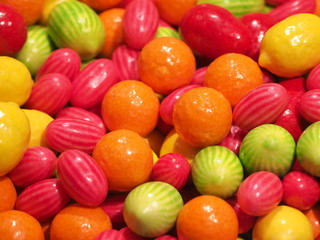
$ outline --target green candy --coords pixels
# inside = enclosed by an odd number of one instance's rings
[[[170,231],[174,226],[179,213],[183,205],[183,200],[178,190],[168,183],[157,181],[152,182],[148,182],[140,185],[133,189],[126,197],[123,210],[124,219],[127,225],[132,231],[141,236],[154,238],[162,235]]]
[[[29,70],[32,76],[36,76],[35,75],[43,63],[48,57],[55,48],[49,36],[47,27],[42,26],[38,25],[33,25],[28,28],[27,39],[23,47],[17,54],[15,58],[19,60],[25,64]]]
[[[239,159],[236,154],[227,148],[222,146],[211,146],[204,148],[197,153],[193,161],[191,173],[193,182],[198,191],[202,194],[214,195],[225,199],[232,196],[237,190],[243,179],[243,168]]]
[[[96,12],[87,5],[81,2],[75,1],[67,1],[59,4],[53,8],[49,16],[47,25],[49,30],[49,34],[57,48],[70,48],[78,52],[82,60],[88,60],[97,56],[103,47],[106,35],[104,27]]]
[[[240,17],[246,14],[256,12],[261,12],[264,8],[265,4],[265,0],[198,0],[196,4],[201,4],[205,3],[212,4],[225,8],[237,17]]]
[[[173,38],[181,39],[179,34],[178,31],[175,30],[171,28],[167,27],[158,27],[158,28],[155,35],[156,38],[163,37],[175,37]]]
[[[299,138],[297,142],[297,146],[296,150],[297,158],[300,164],[305,171],[314,176],[319,177],[320,177],[320,122],[318,121],[313,123],[306,128]]]
[[[263,124],[249,131],[244,138],[240,147],[239,153],[239,157],[247,174],[251,174],[258,171],[269,171],[274,173],[280,177],[284,176],[290,169],[293,163],[295,155],[295,149],[296,145],[294,140],[291,134],[284,128],[274,124]]]

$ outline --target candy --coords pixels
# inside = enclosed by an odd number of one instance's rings
[[[320,103],[320,89],[315,89],[313,90],[307,91],[307,92],[303,94],[300,100],[299,108],[299,112],[302,116],[305,119],[309,122],[313,123],[314,122],[320,121],[320,109],[319,111]]]
[[[125,240],[125,239],[118,230],[112,229],[108,229],[110,230],[106,230],[102,232],[96,237],[95,236],[94,240]]]
[[[319,89],[320,89],[320,77],[319,79],[320,73],[319,75],[320,68],[320,64],[319,64],[313,68],[309,73],[306,79],[305,85],[306,83],[306,87],[308,90]]]

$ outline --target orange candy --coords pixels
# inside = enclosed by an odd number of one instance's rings
[[[215,89],[221,92],[229,101],[232,107],[236,105],[241,98],[247,93],[254,88],[262,84],[263,84],[263,77],[262,72],[258,64],[253,60],[249,57],[245,55],[236,53],[229,53],[220,56],[213,61],[209,66],[205,74],[204,79],[204,86],[210,87]]]
[[[212,88],[204,87],[198,87],[190,90],[184,93],[176,103],[174,107],[173,116],[173,124],[176,131],[183,140],[194,147],[204,147],[220,143],[227,135],[231,129],[232,119],[232,109],[228,100],[218,91]]]
[[[6,240],[44,240],[44,235],[40,224],[35,218],[28,214],[22,211],[14,210],[9,210],[0,213],[0,238]]]
[[[143,137],[149,134],[156,126],[158,118],[159,100],[153,90],[147,85],[139,81],[133,80],[125,80],[117,83],[110,88],[105,95],[102,102],[101,114],[104,122],[108,130],[112,131],[120,129],[126,129],[131,130],[139,134]]]
[[[315,15],[320,16],[320,0],[316,0],[316,8],[314,12]]]
[[[161,37],[152,40],[143,47],[140,53],[138,61],[138,70],[141,81],[150,86],[155,92],[166,95],[178,88],[189,84],[193,77],[196,67],[195,58],[189,46],[182,41],[173,37]]]
[[[10,178],[5,175],[0,177],[0,212],[1,212],[14,209],[15,203],[17,197],[17,193],[13,183],[12,182]]]
[[[211,240],[233,240],[237,239],[238,233],[238,222],[236,214],[230,205],[224,200],[218,197],[210,195],[204,195],[193,198],[184,205],[179,214],[177,220],[177,231],[179,239],[188,240],[210,239]]]
[[[143,138],[136,133],[130,130],[126,130],[116,130],[108,133],[102,137],[95,147],[93,152],[93,156],[104,172],[108,180],[109,190],[124,192],[130,191],[135,187],[149,180],[153,165],[153,160],[152,151],[147,140]]]
[[[44,5],[45,0],[0,0],[0,3],[6,3],[12,6],[22,15],[25,20],[26,24],[29,26],[36,23],[40,18]]]
[[[309,220],[312,226],[313,231],[315,240],[319,235],[320,237],[320,205],[315,205],[315,206],[307,210],[303,211],[303,212],[305,215]]]
[[[107,58],[111,58],[112,56],[113,51],[119,46],[124,43],[123,32],[122,23],[125,10],[121,8],[114,8],[105,11],[99,14],[99,17],[104,26],[105,30],[107,34],[104,45],[100,54],[100,57]]]
[[[189,10],[196,4],[197,0],[156,0],[155,2],[159,12],[161,18],[168,22],[169,23],[178,26],[185,13]]]
[[[105,230],[112,229],[112,224],[109,217],[100,207],[96,207],[92,208],[83,206],[79,204],[72,204],[62,209],[54,218],[51,224],[50,229],[50,240],[84,240],[93,239],[103,231]]]
[[[148,141],[151,148],[157,156],[159,156],[161,147],[163,142],[165,138],[165,135],[160,132],[159,130],[155,129],[152,132],[145,137]]]
[[[79,0],[82,2],[86,4],[93,9],[97,11],[103,11],[114,7],[118,5],[123,0]]]

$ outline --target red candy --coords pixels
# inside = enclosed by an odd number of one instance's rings
[[[79,203],[86,206],[92,207],[100,205],[104,201],[107,196],[108,192],[108,184],[105,175],[100,167],[91,156],[79,150],[73,150],[65,150],[58,158],[57,165],[57,169],[58,175],[61,180],[63,186],[66,190],[70,197]]]
[[[308,90],[319,89],[320,89],[320,64],[319,64],[313,68],[309,73],[306,79],[306,87]]]
[[[106,230],[102,232],[95,238],[93,239],[96,240],[126,240],[121,234],[118,230],[112,229],[108,229],[110,230]]]
[[[313,90],[307,91],[307,92],[303,94],[300,100],[299,109],[299,111],[302,117],[306,120],[311,123],[318,121],[320,121],[320,89],[315,89]]]
[[[235,125],[232,125],[229,133],[222,141],[219,145],[222,146],[226,147],[238,155],[241,144],[243,139],[247,133],[248,132],[244,130]]]

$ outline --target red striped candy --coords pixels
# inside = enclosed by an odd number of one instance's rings
[[[88,64],[77,76],[72,83],[72,88],[73,86],[70,102],[73,106],[80,107],[85,109],[89,109],[93,107],[102,101],[103,97],[109,88],[113,85],[118,81],[118,76],[115,67],[113,63],[110,59],[102,58],[93,61]]]
[[[234,123],[241,128],[248,131],[260,125],[275,122],[278,117],[282,114],[286,107],[288,103],[288,94],[285,88],[279,84],[275,83],[267,83],[259,86],[255,88],[245,95],[238,103],[235,107],[233,111],[233,115]]]
[[[268,14],[277,22],[281,21],[289,16],[301,13],[314,13],[316,6],[316,1],[314,0],[290,0],[278,6],[271,10]]]
[[[308,91],[301,96],[299,107],[299,111],[302,117],[306,120],[311,123],[313,123],[317,121],[320,121],[320,89],[315,89]]]
[[[64,107],[68,102],[70,98],[72,90],[72,85],[68,77],[62,74],[58,73],[51,73],[42,76],[39,81],[34,84],[31,94],[28,100],[25,104],[24,107],[28,109],[35,109],[46,113],[52,116]]]
[[[148,42],[153,39],[157,29],[159,20],[159,14],[157,9],[155,5],[152,1],[148,0],[132,0],[126,7],[124,16],[123,20],[123,24],[124,38],[127,45],[135,49],[140,49]]]
[[[24,188],[30,185],[45,179],[52,177],[56,169],[56,156],[53,151],[48,148],[40,146],[32,147],[27,149],[19,163],[8,175],[11,179],[15,186]]]
[[[58,152],[62,152],[69,149],[77,149],[85,152],[91,154],[96,144],[101,138],[105,133],[99,126],[95,124],[85,120],[80,119],[64,118],[57,118],[49,123],[46,129],[45,133],[45,137],[50,147]]]
[[[104,124],[102,119],[96,114],[90,111],[86,110],[82,108],[76,107],[66,107],[57,113],[56,118],[63,118],[78,119],[82,119],[90,122],[98,126],[105,132],[106,132],[106,128]]]
[[[110,230],[106,230],[102,232],[96,237],[95,236],[94,240],[126,240],[122,234],[117,230],[113,229],[108,229]]]
[[[318,64],[310,71],[306,79],[306,88],[309,90],[316,89],[320,89],[320,64]]]
[[[271,172],[265,171],[260,171],[254,173],[250,175],[241,183],[237,192],[237,200],[239,205],[243,212],[249,215],[254,216],[260,216],[264,215],[268,213],[276,207],[281,202],[283,194],[283,190],[282,183],[279,177],[275,174]]]
[[[113,61],[118,73],[120,81],[127,80],[139,80],[138,67],[138,59],[140,51],[134,49],[129,47],[126,45],[121,45],[114,50],[112,57],[112,61]]]
[[[108,192],[108,184],[105,176],[102,170],[93,158],[89,155],[79,150],[72,149],[64,151],[58,158],[57,165],[57,171],[58,175],[61,180],[63,186],[66,190],[70,197],[80,204],[91,207],[100,205],[104,201],[107,196]]]
[[[73,81],[74,77],[80,72],[81,62],[81,60],[79,54],[75,51],[71,49],[67,48],[61,48],[52,52],[46,60],[41,66],[37,73],[36,74],[35,81],[37,81],[44,75],[50,73],[60,73],[66,76],[72,81]]]
[[[16,204],[15,208],[18,210],[23,211],[31,215],[37,219],[41,222],[45,221],[56,215],[61,209],[68,205],[70,198],[69,196],[63,187],[61,181],[53,178],[54,179],[46,179],[31,185],[23,190],[16,200]]]
[[[168,183],[175,187],[177,190],[181,190],[186,184],[190,174],[191,168],[187,158],[182,155],[178,153],[169,153],[160,157],[156,164],[153,167],[151,177],[152,181],[160,181]]]

